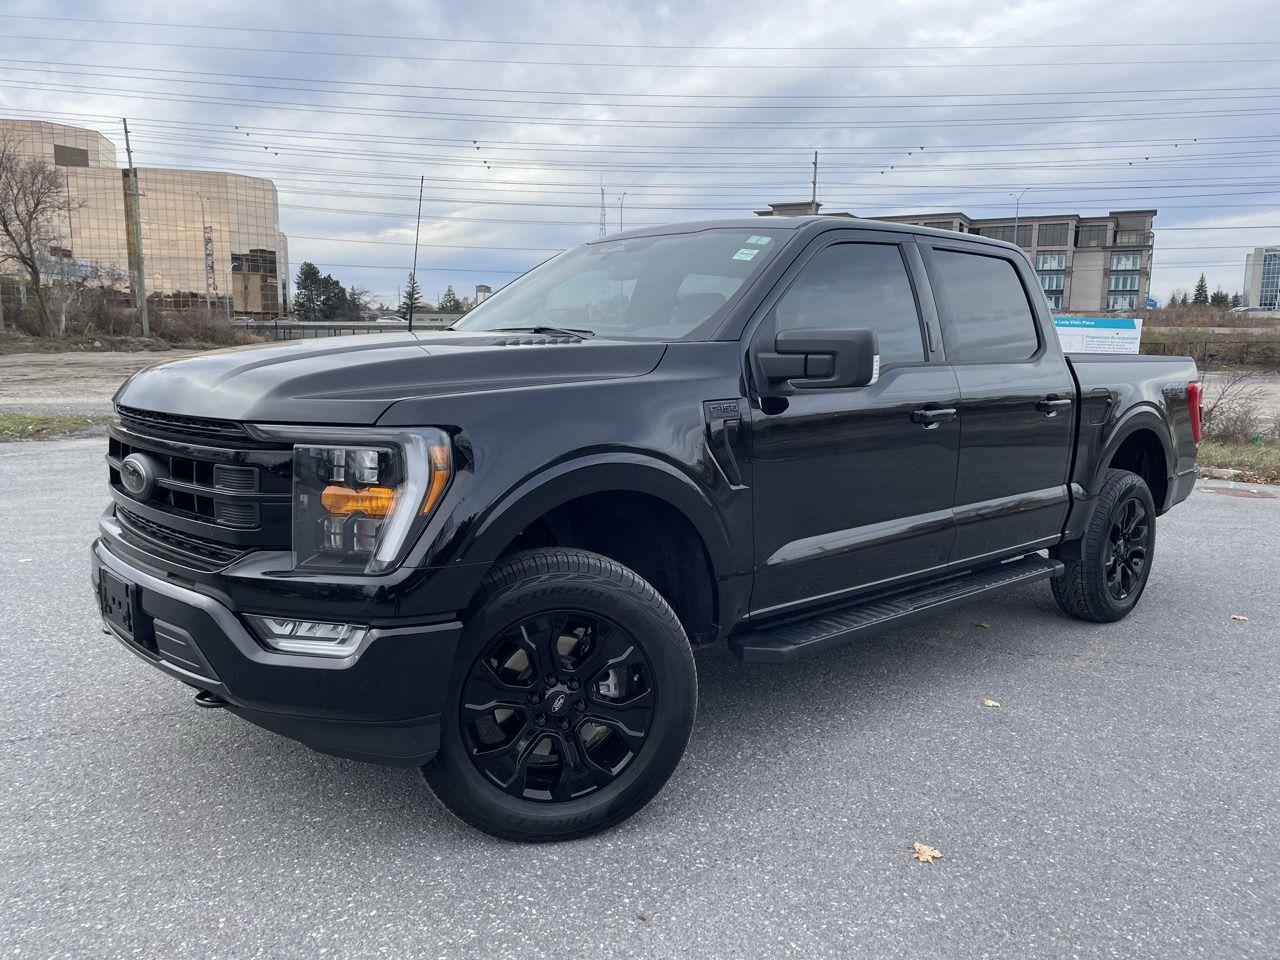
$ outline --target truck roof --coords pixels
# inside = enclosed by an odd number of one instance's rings
[[[597,243],[620,239],[680,233],[689,233],[711,229],[784,230],[799,234],[815,234],[834,228],[902,233],[935,237],[954,242],[977,243],[1022,252],[1015,244],[979,235],[888,221],[850,217],[817,215],[789,217],[747,217],[655,225],[638,228],[587,242]]]

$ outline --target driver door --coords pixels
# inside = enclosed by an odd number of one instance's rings
[[[958,381],[950,365],[932,360],[928,344],[938,340],[928,288],[917,298],[915,283],[926,283],[914,246],[899,235],[849,231],[803,254],[751,339],[751,351],[769,351],[779,330],[865,328],[878,334],[880,379],[864,387],[773,390],[762,384],[751,406],[755,539],[755,574],[751,606],[753,616],[777,615],[811,604],[841,600],[946,568],[955,536],[953,510],[960,437]],[[921,317],[922,299],[930,315]]]

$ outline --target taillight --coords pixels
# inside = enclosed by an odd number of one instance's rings
[[[1198,445],[1201,441],[1202,427],[1202,384],[1197,381],[1188,383],[1187,390],[1187,396],[1193,439],[1194,443]]]

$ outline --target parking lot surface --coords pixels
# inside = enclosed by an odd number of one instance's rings
[[[605,835],[553,846],[511,846],[464,828],[435,802],[419,774],[326,758],[223,713],[195,708],[189,690],[148,667],[101,632],[87,582],[87,554],[105,494],[101,439],[0,445],[0,917],[0,957],[300,957],[585,958],[590,957],[1275,958],[1280,937],[1280,670],[1280,498],[1206,484],[1159,524],[1154,576],[1137,612],[1121,624],[1089,625],[1062,617],[1043,583],[787,667],[744,666],[715,650],[698,656],[702,703],[687,757],[661,796],[632,820]],[[910,859],[915,840],[940,848],[944,857],[930,866]]]

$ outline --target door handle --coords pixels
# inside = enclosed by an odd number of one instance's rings
[[[1050,396],[1038,401],[1035,408],[1050,417],[1056,416],[1058,410],[1071,406],[1072,402],[1071,398],[1060,398],[1055,395]]]
[[[923,425],[927,429],[933,429],[942,423],[950,421],[956,418],[958,412],[956,408],[934,408],[930,409],[919,409],[911,412],[911,422]]]

